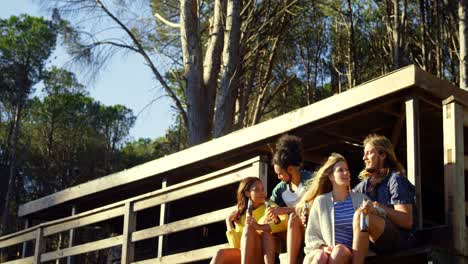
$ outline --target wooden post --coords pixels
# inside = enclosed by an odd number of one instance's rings
[[[413,97],[408,99],[405,103],[406,111],[406,130],[407,152],[407,176],[409,180],[415,187],[417,218],[412,221],[417,221],[418,225],[417,228],[422,230],[423,222],[422,200],[421,181],[421,169],[420,146],[420,121],[419,100]]]
[[[28,242],[29,241],[25,241],[24,243],[23,241],[22,250],[22,258],[25,258],[27,254]],[[29,218],[26,218],[24,224],[24,229],[30,228],[29,227]]]
[[[69,240],[68,247],[71,248],[73,246],[75,233],[74,229],[70,229],[69,232]],[[76,204],[73,204],[72,208],[71,209],[71,214],[72,216],[76,214]],[[74,257],[71,256],[67,257],[67,264],[73,264],[73,258]]]
[[[259,175],[257,176],[262,180],[265,190],[266,193],[268,193],[268,164],[266,161],[267,158],[265,157],[261,157],[259,161],[254,163],[252,166],[254,167],[254,171],[255,175]]]
[[[158,237],[158,246],[157,255],[160,259],[163,256],[164,250],[165,237],[161,235],[161,236]],[[166,205],[165,203],[160,205],[160,215],[159,224],[160,226],[165,224],[166,218]],[[167,177],[164,177],[163,176],[161,189],[163,189],[167,187]]]
[[[123,232],[122,251],[121,264],[128,264],[134,262],[134,251],[135,247],[131,240],[131,235],[136,229],[136,214],[133,208],[133,202],[126,202],[124,209],[124,221]]]
[[[444,150],[444,179],[445,195],[446,223],[451,226],[452,230],[453,246],[458,254],[466,255],[466,235],[465,212],[465,198],[464,159],[464,147],[463,124],[463,106],[452,96],[443,101],[443,128]]]
[[[45,248],[45,243],[46,245],[43,235],[43,227],[41,226],[39,226],[36,231],[35,249],[34,254],[34,263],[38,264],[41,263],[41,254],[44,252]]]

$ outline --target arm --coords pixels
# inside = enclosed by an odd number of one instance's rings
[[[394,205],[394,209],[391,208],[377,203],[378,202],[374,202],[374,206],[383,208],[384,209],[389,220],[396,224],[398,226],[402,228],[409,229],[411,229],[413,224],[413,206],[410,204],[398,204]]]
[[[285,206],[284,200],[282,199],[281,195],[284,190],[284,187],[282,181],[275,186],[275,187],[272,192],[270,199],[272,201],[280,207]]]
[[[399,174],[394,174],[389,183],[389,188],[391,199],[390,203],[393,205],[393,208],[389,207],[383,207],[389,219],[390,220],[401,228],[410,229],[412,228],[414,220],[413,217],[413,209],[414,211],[413,205],[415,198],[414,187],[407,178]]]
[[[314,202],[310,212],[305,233],[305,246],[304,250],[306,254],[311,252],[316,249],[320,249],[327,246],[324,240],[321,232],[320,219],[320,206],[317,198]]]
[[[247,216],[245,222],[245,226],[252,226],[255,230],[259,231],[268,232],[272,233],[272,229],[268,223],[264,224],[259,224],[255,219],[253,216]]]
[[[239,215],[237,210],[235,210],[225,219],[226,227],[227,228],[226,235],[229,245],[234,248],[240,248],[240,244],[241,236],[243,228],[240,224],[239,221]],[[234,222],[236,222],[235,226]]]

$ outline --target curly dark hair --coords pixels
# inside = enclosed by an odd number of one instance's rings
[[[285,134],[279,138],[276,144],[275,152],[273,154],[272,164],[277,165],[282,169],[286,170],[290,166],[302,166],[302,160],[303,150],[302,141],[299,137],[287,134]]]

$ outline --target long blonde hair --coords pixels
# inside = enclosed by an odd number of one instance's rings
[[[395,170],[403,176],[405,176],[405,170],[402,164],[397,160],[395,152],[392,144],[389,139],[384,136],[375,134],[370,134],[364,139],[363,144],[365,146],[368,144],[375,148],[379,155],[385,154],[386,156],[383,167],[377,173],[377,178],[372,182],[376,185],[380,183],[390,171]],[[370,177],[372,175],[364,168],[359,175],[359,179],[363,180]]]
[[[318,196],[332,191],[333,187],[329,176],[333,174],[333,169],[336,164],[340,162],[346,162],[346,159],[340,154],[336,153],[332,153],[327,160],[317,172],[313,178],[305,185],[309,186],[306,193],[305,193],[296,207],[297,212],[301,213],[306,203],[309,205],[309,209],[312,206],[313,202]]]

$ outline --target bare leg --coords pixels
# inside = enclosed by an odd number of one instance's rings
[[[304,263],[302,264],[311,264],[309,263],[316,264],[327,264],[329,260],[329,255],[322,250],[319,251],[319,252],[312,256],[308,255],[304,258]]]
[[[328,263],[331,264],[346,264],[351,263],[352,257],[352,253],[346,246],[339,244],[335,246],[334,245],[332,253],[330,254]]]
[[[364,260],[367,255],[369,244],[369,240],[375,242],[383,234],[385,227],[385,220],[380,217],[375,215],[369,214],[368,232],[361,232],[359,222],[360,224],[360,216],[361,210],[360,208],[356,210],[353,219],[353,264],[359,264],[364,263]]]
[[[264,262],[266,264],[274,264],[275,262],[275,239],[273,235],[271,233],[267,232],[262,232],[261,236],[262,246],[262,251]]]
[[[299,216],[295,213],[291,213],[289,216],[287,234],[287,248],[288,264],[294,264],[298,263],[298,259],[304,235],[304,228],[301,221]]]
[[[353,218],[353,242],[352,263],[355,264],[363,264],[368,251],[369,243],[369,233],[367,232],[361,232],[360,227],[360,215],[362,210],[360,208],[355,211]]]
[[[216,254],[212,259],[210,263],[211,264],[239,264],[241,261],[241,254],[240,249],[234,248],[229,248],[225,249],[222,249],[218,250]]]
[[[262,258],[262,247],[261,238],[255,229],[251,226],[247,225],[244,229],[242,234],[241,241],[241,263],[243,264],[258,263],[262,263],[263,259]]]
[[[369,228],[368,226],[369,233],[369,237],[370,241],[375,242],[383,233],[385,229],[385,220],[382,218],[378,216],[369,214]]]

